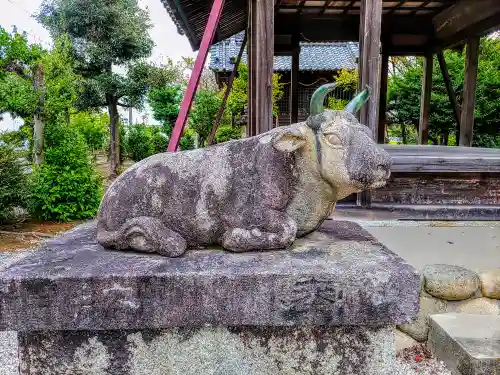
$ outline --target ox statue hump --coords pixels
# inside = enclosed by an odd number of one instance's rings
[[[316,230],[329,215],[337,201],[353,193],[384,186],[390,175],[391,160],[388,154],[373,141],[370,129],[357,121],[354,114],[369,97],[370,89],[365,90],[353,99],[343,111],[323,110],[325,95],[334,88],[336,84],[329,84],[319,88],[313,95],[311,101],[311,113],[307,121],[273,129],[266,133],[205,148],[181,152],[156,154],[137,163],[120,175],[109,188],[102,200],[98,213],[97,240],[104,247],[156,253],[171,257],[181,256],[188,248],[199,248],[211,245],[220,245],[227,250],[238,252],[287,248],[298,238]]]

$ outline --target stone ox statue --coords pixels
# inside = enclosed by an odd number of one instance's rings
[[[337,201],[353,193],[384,186],[390,175],[391,160],[388,154],[374,143],[369,127],[359,124],[354,114],[370,96],[369,88],[354,98],[343,111],[323,110],[325,95],[334,88],[335,83],[319,87],[311,99],[311,114],[306,122],[276,128],[266,133],[205,148],[181,152],[156,154],[137,163],[119,176],[109,188],[101,203],[98,216],[97,241],[106,248],[130,249],[173,257],[182,255],[188,247],[197,248],[217,244],[230,251],[239,252],[287,248],[299,237],[316,230],[330,214]]]

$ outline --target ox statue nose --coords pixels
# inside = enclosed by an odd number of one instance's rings
[[[388,179],[390,177],[392,164],[392,159],[387,151],[380,147],[377,147],[377,153],[376,157],[377,165],[377,169],[383,177],[384,179]]]

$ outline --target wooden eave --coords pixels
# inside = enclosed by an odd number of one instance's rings
[[[470,35],[484,34],[500,25],[500,0],[383,0],[382,37],[383,47],[387,53],[394,55],[417,55],[426,53],[430,49],[435,49],[457,45]],[[292,40],[291,35],[300,35],[300,40],[313,42],[354,41],[359,40],[359,19],[361,0],[334,1],[330,0],[275,0],[275,37],[281,49],[288,49],[280,42],[287,39]],[[170,13],[180,28],[187,36],[194,50],[198,49],[208,18],[211,4],[210,0],[161,0],[171,8]],[[225,0],[225,4],[214,42],[219,42],[245,29],[247,24],[247,0]]]

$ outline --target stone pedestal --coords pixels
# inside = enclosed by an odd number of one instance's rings
[[[395,353],[392,326],[409,322],[417,313],[420,279],[416,271],[354,223],[328,220],[319,231],[296,241],[291,250],[235,254],[216,249],[192,251],[180,258],[106,250],[95,243],[95,224],[81,226],[0,268],[0,330],[17,331],[20,373],[24,375],[88,374],[97,375],[206,375],[300,375],[390,375]]]

